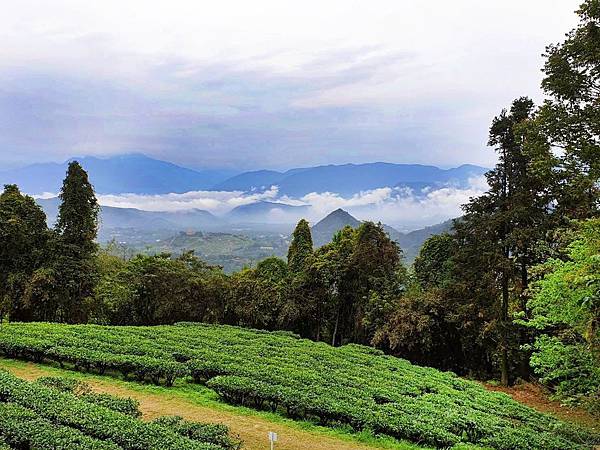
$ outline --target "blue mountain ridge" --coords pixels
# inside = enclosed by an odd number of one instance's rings
[[[0,172],[0,185],[12,183],[18,184],[22,191],[32,194],[40,194],[46,192],[56,193],[60,190],[69,162],[76,159],[88,171],[90,179],[97,193],[102,194],[118,194],[123,193],[148,194],[181,193],[198,190],[209,190],[216,184],[232,176],[235,172],[228,170],[195,170],[179,166],[172,163],[151,158],[141,154],[127,154],[103,158],[88,156],[77,158],[72,158],[62,163],[39,163],[12,170]]]
[[[283,172],[268,170],[251,171],[237,174],[230,170],[194,170],[138,154],[130,154],[105,158],[89,157],[76,158],[88,172],[92,183],[99,194],[119,194],[123,193],[150,194],[180,193],[199,190],[251,192],[265,190],[273,186],[278,186],[279,194],[294,197],[300,197],[313,192],[333,192],[347,197],[363,191],[386,187],[408,187],[417,192],[427,188],[437,188],[447,186],[468,187],[470,177],[479,177],[486,172],[487,168],[466,164],[452,169],[442,169],[431,165],[380,163],[329,165],[293,169]],[[46,192],[58,192],[65,174],[68,161],[62,163],[39,163],[12,170],[0,171],[0,184],[17,183],[23,192],[38,194]]]

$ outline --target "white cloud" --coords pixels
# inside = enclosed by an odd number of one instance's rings
[[[224,213],[238,206],[276,198],[278,192],[277,187],[272,187],[264,192],[246,193],[239,191],[192,191],[184,193],[175,193],[154,195],[134,194],[117,194],[97,195],[100,205],[124,208],[133,208],[151,211],[177,211],[193,209],[202,209],[218,214]]]
[[[374,161],[417,162],[451,165],[468,162],[490,165],[494,160],[493,152],[481,152],[490,120],[514,98],[525,94],[540,98],[541,54],[547,44],[561,40],[577,20],[574,12],[581,0],[456,0],[452,2],[438,0],[406,1],[306,0],[227,0],[208,2],[192,0],[150,1],[21,0],[4,3],[0,21],[0,164],[61,160],[76,154],[115,154],[134,150],[195,167],[277,168],[332,163]]]
[[[263,201],[269,201],[298,206],[303,205],[308,207],[301,211],[287,212],[275,207],[264,220],[276,223],[292,223],[303,217],[314,223],[337,208],[341,208],[348,211],[359,219],[378,221],[406,230],[434,224],[461,215],[461,205],[467,203],[471,197],[479,195],[488,188],[484,177],[470,178],[468,188],[447,187],[426,191],[416,192],[406,188],[397,188],[385,187],[358,193],[350,197],[344,197],[336,193],[327,192],[321,193],[314,192],[299,198],[278,195],[278,188],[274,186],[263,192],[195,191],[179,194],[145,195],[135,194],[99,195],[98,199],[101,205],[125,208],[134,208],[152,211],[175,211],[193,209],[204,209],[221,216],[238,206]]]

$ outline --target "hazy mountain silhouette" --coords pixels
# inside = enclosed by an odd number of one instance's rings
[[[248,172],[237,175],[215,186],[220,190],[235,190],[246,191],[266,189],[273,185],[278,185],[280,194],[298,197],[314,192],[333,192],[343,195],[352,195],[361,191],[385,187],[409,187],[417,190],[427,187],[441,187],[451,185],[463,188],[468,186],[470,178],[481,176],[489,169],[473,165],[463,165],[456,168],[443,169],[433,166],[414,164],[403,164],[379,163],[332,165],[295,169],[286,172],[266,171],[260,171]]]
[[[66,173],[68,162],[74,159],[80,162],[89,174],[90,179],[97,193],[102,194],[114,194],[125,193],[148,194],[180,193],[197,190],[208,190],[218,183],[231,176],[234,172],[225,170],[209,170],[199,171],[186,168],[167,162],[158,160],[139,154],[130,154],[104,158],[89,157],[73,158],[63,163],[40,163],[13,170],[0,172],[0,184],[14,183],[18,185],[22,191],[32,194],[40,194],[44,192],[58,193]]]
[[[314,245],[318,247],[330,242],[335,233],[347,226],[354,228],[360,226],[361,222],[346,211],[340,208],[339,208],[329,214],[314,225],[311,230]]]
[[[177,211],[146,211],[133,208],[125,208],[106,206],[101,206],[100,219],[102,228],[133,228],[141,230],[160,230],[213,229],[217,228],[224,222],[220,219],[207,211],[196,209]],[[36,201],[43,209],[46,214],[48,223],[52,225],[55,222],[60,201],[57,197],[46,199],[37,199]]]
[[[198,190],[243,191],[263,190],[275,185],[279,187],[279,194],[294,197],[300,197],[312,192],[330,192],[348,196],[367,190],[385,187],[408,187],[418,191],[426,187],[437,188],[450,185],[458,187],[467,187],[470,178],[482,175],[488,169],[472,165],[463,165],[457,168],[447,169],[424,165],[379,163],[332,165],[292,169],[285,172],[261,170],[235,174],[229,170],[194,170],[138,154],[130,154],[106,158],[88,157],[76,158],[88,172],[96,191],[100,194],[119,194],[123,193],[152,194],[180,193]],[[0,184],[15,183],[25,192],[32,194],[47,192],[58,193],[69,161],[62,163],[42,163],[0,172]]]

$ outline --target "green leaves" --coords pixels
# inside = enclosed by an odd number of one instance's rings
[[[312,254],[313,250],[313,244],[311,232],[308,222],[302,218],[298,223],[292,235],[292,240],[289,248],[287,257],[290,270],[295,273],[306,269],[309,262],[308,260]]]
[[[152,423],[145,423],[137,419],[97,404],[64,392],[35,383],[29,383],[13,376],[6,372],[0,372],[0,435],[13,447],[26,448],[54,449],[58,448],[73,449],[188,450],[216,450],[224,448],[214,444],[185,437],[166,427]]]
[[[197,383],[205,383],[228,402],[278,412],[293,418],[316,420],[327,426],[347,425],[358,431],[365,429],[438,447],[447,447],[463,442],[502,449],[584,449],[599,441],[600,437],[567,425],[523,406],[503,394],[491,393],[478,384],[458,378],[454,374],[412,365],[404,360],[386,356],[379,350],[355,344],[337,347],[302,339],[288,333],[276,333],[232,327],[190,323],[173,326],[133,327],[74,326],[41,323],[15,324],[4,326],[0,333],[0,351],[9,356],[25,358],[47,358],[74,365],[80,370],[98,371],[103,369],[133,374],[142,380],[152,381],[152,374],[171,368],[183,375],[189,373]],[[192,439],[221,431],[195,426],[173,418],[153,424],[167,427],[178,435]],[[63,417],[61,412],[60,423],[80,420],[77,413]],[[0,377],[0,398],[13,395],[11,390],[4,388]],[[123,445],[118,436],[105,431],[112,441]],[[133,425],[119,421],[119,430]],[[72,422],[85,432],[84,423]],[[59,404],[52,401],[44,399],[43,404]],[[576,433],[585,440],[571,439]],[[31,408],[26,396],[23,405]],[[19,396],[25,391],[18,389]]]
[[[600,280],[600,218],[579,223],[573,240],[568,247],[568,254],[565,260],[553,259],[537,268],[545,275],[533,285],[533,295],[528,304],[532,316],[530,321],[520,321],[525,325],[538,329],[543,333],[535,342],[531,365],[544,383],[556,389],[557,394],[564,399],[576,400],[594,409],[600,408],[600,360],[597,355],[600,348],[600,303],[597,298]]]

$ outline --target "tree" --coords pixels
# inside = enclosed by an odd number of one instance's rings
[[[221,268],[208,265],[188,251],[173,259],[168,252],[150,256],[141,254],[129,260],[125,260],[101,251],[98,257],[99,261],[100,277],[95,289],[96,306],[90,317],[94,322],[124,325],[147,325],[170,324],[180,321],[222,322],[224,317],[225,300],[227,296],[226,280]]]
[[[353,288],[354,298],[352,302],[353,342],[369,343],[374,333],[393,304],[393,300],[401,294],[406,280],[406,269],[401,263],[402,252],[397,243],[391,240],[381,224],[365,221],[357,228],[353,252],[350,264],[350,274],[355,284]]]
[[[445,370],[464,372],[465,359],[461,347],[461,343],[458,329],[451,319],[452,308],[442,289],[435,287],[430,287],[424,291],[417,283],[411,283],[406,292],[395,299],[394,306],[381,324],[376,330],[370,344],[381,348],[397,356],[404,357],[415,363],[436,367]]]
[[[335,233],[331,242],[319,248],[316,253],[311,268],[311,272],[320,283],[320,293],[323,299],[322,301],[329,313],[324,324],[331,341],[331,345],[335,345],[344,341],[346,322],[350,320],[352,299],[355,294],[352,290],[353,283],[351,269],[356,231],[349,226],[347,226]]]
[[[319,338],[324,334],[329,336],[333,345],[354,342],[368,344],[375,330],[393,303],[392,300],[402,291],[405,272],[400,260],[401,253],[396,243],[391,240],[380,224],[365,222],[355,229],[348,226],[337,232],[331,242],[321,247],[315,252],[308,270],[305,285],[310,293],[304,294],[304,298],[311,299],[311,310],[316,321],[317,334]]]
[[[572,241],[567,248],[566,258],[553,258],[537,267],[542,277],[532,285],[533,294],[528,305],[531,311],[531,320],[523,320],[523,324],[541,332],[533,346],[534,352],[531,359],[532,366],[543,382],[556,389],[560,397],[583,403],[599,413],[600,409],[600,263],[598,256],[600,252],[600,218],[581,222],[572,236]]]
[[[11,320],[31,320],[37,317],[36,310],[39,305],[25,302],[25,295],[35,277],[36,272],[43,267],[48,257],[48,242],[50,235],[46,222],[46,217],[41,208],[37,205],[32,197],[21,194],[16,185],[5,185],[4,190],[0,197],[0,323],[5,313],[9,314]]]
[[[312,254],[313,250],[313,244],[310,227],[308,223],[305,219],[301,219],[298,223],[292,235],[292,240],[289,248],[287,257],[288,261],[288,266],[291,272],[296,273],[300,272],[308,266],[308,260]]]
[[[490,189],[464,206],[465,214],[460,223],[455,224],[458,242],[456,256],[454,262],[459,272],[470,273],[477,278],[465,283],[471,287],[457,296],[480,297],[475,303],[463,302],[477,308],[483,307],[486,312],[478,311],[479,317],[485,317],[481,330],[493,330],[496,336],[502,385],[508,385],[510,364],[511,340],[518,334],[513,327],[511,319],[511,302],[516,301],[516,309],[524,309],[524,300],[529,278],[528,272],[530,267],[537,262],[536,250],[538,241],[543,239],[550,224],[554,159],[550,146],[537,126],[533,102],[524,96],[513,102],[509,111],[504,110],[494,119],[490,128],[489,145],[494,147],[498,154],[498,165],[486,174]],[[486,297],[499,300],[489,305]]]
[[[288,271],[286,262],[276,257],[271,257],[260,262],[255,269],[246,268],[231,277],[230,300],[229,298],[230,309],[234,312],[234,324],[244,326],[273,330],[278,329],[282,306],[287,301]]]
[[[415,275],[422,288],[425,289],[432,287],[441,287],[448,280],[450,271],[451,258],[455,250],[455,240],[449,233],[444,233],[439,235],[433,235],[424,242],[413,264]]]
[[[599,188],[600,170],[600,51],[600,0],[585,0],[578,10],[580,21],[577,27],[568,33],[564,42],[546,47],[546,60],[543,70],[545,75],[541,86],[550,98],[546,100],[541,110],[545,131],[555,147],[561,148],[563,152],[560,159],[560,168],[561,180],[558,206],[563,216],[581,219],[598,215],[600,204]]]
[[[98,227],[98,219],[100,208],[95,195],[93,187],[89,180],[86,172],[77,161],[73,161],[69,164],[59,197],[61,200],[56,227],[64,243],[71,246],[82,256],[89,256],[97,250],[96,238]]]
[[[71,322],[86,322],[88,310],[91,306],[92,296],[96,279],[95,255],[97,248],[95,241],[98,225],[99,206],[93,188],[86,173],[78,162],[74,161],[69,164],[60,195],[61,202],[56,226],[56,230],[59,236],[55,244],[55,272],[59,281],[58,294],[61,299],[61,306],[59,310],[57,320]]]

